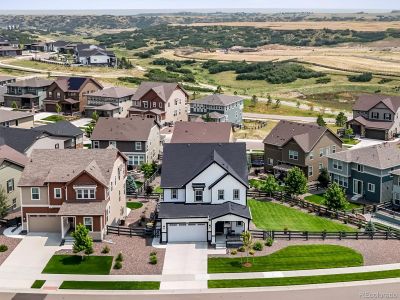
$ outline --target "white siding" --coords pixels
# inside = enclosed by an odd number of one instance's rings
[[[179,189],[177,190],[178,198],[176,199],[172,199],[171,196],[171,189],[164,189],[163,192],[164,193],[163,197],[163,201],[166,202],[185,202],[185,189]]]
[[[230,175],[228,175],[225,177],[213,187],[211,191],[212,193],[212,204],[219,204],[223,203],[227,201],[231,201],[237,203],[237,204],[246,205],[246,187],[237,180],[237,179]],[[233,190],[235,189],[239,189],[240,200],[233,200]],[[218,200],[218,190],[224,190],[224,200]]]

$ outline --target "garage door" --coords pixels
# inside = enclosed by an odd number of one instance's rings
[[[167,232],[168,236],[168,242],[194,242],[207,241],[207,225],[204,223],[175,223],[173,224],[168,224]]]
[[[385,140],[385,131],[381,130],[378,130],[366,129],[365,136],[367,138],[374,139]]]
[[[29,232],[61,232],[61,221],[60,216],[50,215],[29,215],[28,218],[28,228]]]

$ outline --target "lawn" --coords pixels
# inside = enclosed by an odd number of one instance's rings
[[[363,258],[361,254],[352,249],[346,247],[335,245],[297,245],[295,246],[289,246],[269,255],[249,258],[252,265],[251,267],[243,267],[242,262],[245,258],[238,257],[236,258],[216,257],[208,259],[208,273],[227,273],[250,272],[284,271],[295,270],[320,269],[361,266],[363,265]]]
[[[41,289],[45,282],[45,280],[35,280],[31,287],[33,289]]]
[[[391,278],[396,278],[400,277],[400,270],[391,270],[387,271],[382,271],[357,273],[326,275],[311,276],[293,277],[271,278],[249,279],[216,280],[208,280],[208,288],[225,288],[248,287],[278,286],[300,285],[307,284],[316,284],[340,282],[345,282],[369,280],[373,280]]]
[[[63,281],[59,289],[72,289],[95,290],[158,290],[160,286],[160,282],[150,281],[146,282],[134,281]]]
[[[143,203],[139,202],[127,202],[127,207],[133,210],[136,209],[141,208],[143,205]]]
[[[317,195],[310,195],[305,197],[304,199],[310,202],[321,205],[325,205],[324,204],[325,199],[323,195],[319,194],[320,195],[315,194]],[[362,207],[362,205],[348,202],[347,207],[346,205],[346,210],[351,211],[349,210],[360,208]]]
[[[113,256],[94,256],[84,257],[83,260],[81,256],[75,255],[53,255],[45,267],[42,273],[55,274],[74,274],[97,275],[109,275],[113,259]]]
[[[288,207],[277,203],[258,201],[250,198],[248,202],[252,213],[253,221],[257,228],[264,230],[270,230],[281,231],[285,229],[293,231],[332,231],[353,232],[357,230],[346,225],[335,222],[326,218],[319,217],[308,213],[303,212],[297,209]]]
[[[342,138],[343,143],[346,144],[351,145],[355,145],[359,143],[360,141],[356,139],[344,138]]]
[[[53,122],[57,122],[65,120],[65,118],[61,115],[53,115],[49,116],[45,118],[41,119],[43,120]]]

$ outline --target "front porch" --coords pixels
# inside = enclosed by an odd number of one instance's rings
[[[218,246],[225,246],[229,243],[237,245],[241,243],[241,234],[244,232],[249,230],[249,224],[250,220],[244,217],[243,217],[230,214],[211,220],[211,244]]]

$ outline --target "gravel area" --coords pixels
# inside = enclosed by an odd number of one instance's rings
[[[0,228],[0,245],[5,244],[8,248],[8,250],[4,252],[0,252],[0,266],[16,247],[19,243],[20,243],[21,239],[7,237],[2,234],[4,229],[5,228]]]
[[[121,252],[123,256],[122,268],[118,270],[112,268],[110,274],[117,275],[144,275],[161,274],[163,266],[165,253],[165,249],[159,249],[151,246],[151,239],[147,239],[140,237],[134,237],[111,235],[105,237],[104,242],[94,242],[94,253],[91,255],[107,255],[116,257]],[[149,263],[149,257],[151,252],[156,252],[158,260],[157,264],[153,265]],[[102,254],[101,251],[106,245],[110,248],[110,252],[107,254]],[[61,250],[56,253],[59,254],[72,254],[72,250]]]
[[[385,264],[400,263],[400,240],[326,240],[311,240],[307,241],[295,240],[287,241],[289,240],[275,240],[272,247],[266,247],[266,245],[262,251],[256,251],[255,256],[267,255],[277,251],[288,246],[295,245],[327,244],[339,245],[351,248],[361,253],[364,258],[364,265],[372,265]],[[239,251],[238,254],[234,256],[228,255],[211,255],[214,256],[226,256],[237,257],[242,254]]]
[[[151,219],[150,218],[151,213],[155,211],[157,203],[157,201],[153,199],[129,199],[128,202],[140,202],[144,205],[140,208],[132,210],[125,220],[126,226],[140,226],[139,222],[142,215],[145,215],[147,220]],[[144,227],[145,223],[141,225]]]

